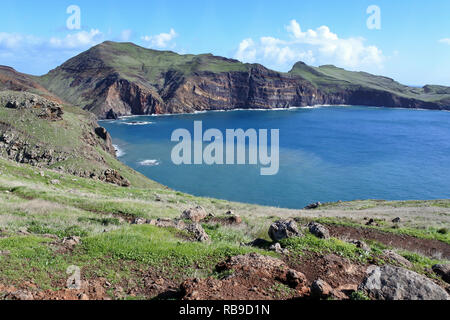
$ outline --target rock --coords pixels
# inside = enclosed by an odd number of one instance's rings
[[[402,268],[386,265],[382,267],[373,266],[368,269],[367,276],[359,286],[359,290],[363,291],[370,297],[379,300],[449,300],[449,296],[444,289],[437,285],[429,279],[412,271]]]
[[[310,288],[311,290],[311,295],[314,297],[321,298],[325,298],[330,297],[333,291],[332,287],[326,282],[320,279],[318,279],[312,283]]]
[[[34,296],[30,292],[22,290],[17,290],[19,291],[12,292],[7,294],[5,298],[7,299],[14,300],[30,301],[34,300]]]
[[[105,118],[109,120],[117,120],[118,118],[118,116],[116,112],[115,113],[113,109],[110,109],[106,114]]]
[[[276,243],[271,246],[270,246],[269,250],[274,251],[281,254],[289,254],[289,250],[285,249],[283,249],[279,243]]]
[[[132,221],[132,224],[136,225],[140,225],[147,224],[147,220],[143,218],[138,218],[140,217],[136,218]]]
[[[100,178],[100,180],[113,184],[124,187],[128,187],[132,184],[125,178],[119,174],[116,170],[112,169],[108,169],[103,172],[103,174]]]
[[[230,210],[225,213],[227,215],[234,215],[233,211]]]
[[[308,226],[310,233],[311,233],[317,237],[322,239],[326,239],[330,238],[330,234],[328,229],[322,225],[318,223],[314,222],[310,222],[308,225]]]
[[[243,222],[241,217],[237,215],[231,215],[228,219],[227,217],[227,222],[230,224],[234,225],[238,225],[242,223]]]
[[[96,127],[98,128],[94,128],[96,129],[94,130],[97,136],[104,140],[107,140],[109,136],[109,135],[106,129],[102,127]]]
[[[354,244],[356,247],[365,251],[371,251],[371,248],[364,242],[360,240],[349,240],[348,243]]]
[[[49,182],[53,185],[59,185],[60,183],[61,182],[57,179],[54,179]]]
[[[394,223],[400,223],[401,222],[401,218],[399,217],[396,218],[391,221]]]
[[[193,234],[196,240],[200,242],[205,242],[210,241],[210,238],[201,225],[197,223],[193,223],[195,224],[188,225],[185,229],[187,231]]]
[[[153,220],[147,221],[148,224],[163,228],[174,228],[179,230],[183,230],[186,229],[187,226],[185,222],[181,220],[161,219],[156,219],[158,220]]]
[[[86,301],[90,300],[89,296],[88,295],[83,293],[84,294],[79,294],[78,296],[79,300]]]
[[[304,285],[307,281],[307,280],[304,274],[298,271],[291,269],[289,269],[286,274],[286,280],[288,285],[292,288],[296,288]]]
[[[318,202],[310,204],[309,205],[304,208],[304,209],[309,210],[317,209],[318,208],[322,205],[321,202]]]
[[[63,239],[62,243],[65,244],[70,247],[73,247],[81,243],[81,238],[77,236],[70,236],[72,237],[67,237]]]
[[[386,260],[395,265],[411,268],[413,267],[413,264],[408,260],[402,256],[391,250],[385,250],[383,253]]]
[[[295,221],[293,220],[279,220],[271,225],[268,232],[271,239],[276,242],[280,241],[284,239],[294,237],[298,237],[302,236],[301,232],[299,230]]]
[[[441,276],[444,281],[448,283],[450,283],[450,264],[444,264],[446,265],[441,264],[437,264],[432,267],[432,269],[437,275]]]
[[[375,224],[375,220],[374,219],[370,219],[366,224],[367,226],[371,226]]]
[[[197,206],[196,208],[192,208],[184,211],[181,216],[181,219],[185,219],[190,220],[197,223],[206,218],[208,215],[204,208],[200,207],[202,206]]]

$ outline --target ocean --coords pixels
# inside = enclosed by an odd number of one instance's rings
[[[263,111],[259,110],[243,110],[224,112],[211,112],[183,115],[125,117],[116,121],[103,121],[99,123],[110,132],[121,161],[150,178],[173,189],[191,194],[234,201],[288,208],[301,208],[316,201],[325,202],[346,201],[362,199],[417,200],[450,198],[450,112],[436,111],[343,106],[339,107],[321,107]],[[261,165],[175,165],[171,158],[172,150],[177,143],[171,141],[172,132],[177,129],[186,129],[193,133],[194,121],[202,121],[204,130],[216,128],[225,134],[225,129],[279,129],[279,174],[268,176],[261,176]]]

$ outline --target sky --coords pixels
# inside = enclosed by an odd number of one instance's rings
[[[450,0],[340,0],[229,0],[225,1],[207,0],[109,0],[56,0],[1,0],[0,7],[3,16],[0,20],[0,65],[9,65],[21,72],[37,75],[45,74],[68,59],[105,40],[133,42],[144,47],[161,50],[170,50],[182,54],[210,53],[252,63],[260,63],[274,70],[286,72],[299,60],[314,66],[329,64],[355,71],[364,71],[387,76],[408,85],[440,84],[450,86]]]

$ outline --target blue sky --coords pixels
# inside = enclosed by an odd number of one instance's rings
[[[238,59],[247,62],[257,62],[279,71],[288,71],[296,61],[302,60],[311,65],[333,64],[353,70],[360,70],[388,76],[409,85],[439,84],[450,85],[450,1],[434,0],[369,0],[285,0],[272,1],[260,0],[235,0],[221,1],[205,0],[173,1],[153,0],[104,1],[64,0],[2,0],[0,4],[2,15],[0,22],[0,64],[9,65],[22,72],[34,74],[43,74],[75,55],[104,40],[130,41],[146,47],[183,53],[210,53]],[[79,6],[81,14],[81,30],[68,30],[66,22],[70,15],[66,11],[70,5]],[[371,15],[365,12],[370,5],[375,5],[380,9],[381,29],[369,29],[366,22]]]

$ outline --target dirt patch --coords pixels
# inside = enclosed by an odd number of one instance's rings
[[[181,288],[183,299],[190,300],[262,300],[285,299],[297,297],[301,297],[309,293],[309,289],[306,285],[306,279],[304,275],[297,271],[289,268],[286,263],[279,259],[273,258],[253,253],[251,254],[231,257],[216,266],[216,270],[220,275],[220,279],[213,278],[203,279],[189,279],[182,283]]]
[[[308,252],[300,257],[289,256],[284,259],[290,267],[303,273],[305,276],[309,284],[319,279],[327,282],[333,289],[340,290],[344,290],[347,288],[354,288],[361,283],[366,275],[367,266],[362,264],[356,264],[345,258],[332,254],[324,255],[316,253]]]
[[[418,252],[426,256],[438,258],[450,259],[450,245],[437,240],[416,238],[412,236],[395,234],[368,228],[358,228],[347,226],[331,225],[327,225],[328,228],[332,237],[343,239],[372,240],[379,242],[385,245],[414,252]]]

